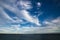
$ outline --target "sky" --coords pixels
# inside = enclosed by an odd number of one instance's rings
[[[0,33],[4,33],[5,32],[5,33],[8,33],[9,31],[11,31],[11,34],[13,32],[13,33],[18,33],[19,32],[19,33],[22,33],[23,32],[23,33],[35,33],[36,32],[36,33],[44,33],[47,32],[50,33],[50,32],[59,32],[59,29],[60,29],[60,1],[59,0],[0,0],[0,27],[1,29],[0,29]],[[38,30],[35,29],[37,28]],[[44,32],[42,32],[43,30]],[[22,28],[22,27],[24,27]],[[5,31],[4,30],[5,30]],[[8,30],[8,31],[7,31]],[[33,31],[32,30],[33,30]],[[40,30],[41,30],[41,31]],[[45,31],[44,30],[45,30]],[[57,30],[57,31],[56,31]],[[13,31],[14,31],[14,32]]]

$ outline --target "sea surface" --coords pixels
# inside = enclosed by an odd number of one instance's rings
[[[0,34],[0,40],[60,40],[60,34],[56,34],[55,33],[51,34]]]

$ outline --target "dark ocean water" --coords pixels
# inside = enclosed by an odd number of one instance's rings
[[[0,40],[60,40],[60,34],[0,34]]]

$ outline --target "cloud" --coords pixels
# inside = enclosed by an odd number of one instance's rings
[[[45,20],[44,23],[46,26],[42,27],[41,25],[41,27],[37,27],[31,26],[32,27],[26,26],[27,27],[23,26],[22,28],[20,24],[16,25],[12,25],[9,27],[0,27],[0,33],[13,34],[38,34],[51,33],[60,33],[60,17],[59,17],[55,19],[50,21]],[[59,23],[58,24],[58,22],[59,22]]]
[[[0,27],[0,33],[9,34],[38,34],[51,33],[59,33],[59,31],[57,27],[20,27],[20,25],[14,25],[10,27]]]
[[[39,2],[37,2],[37,6],[40,7],[41,5],[41,3]]]
[[[6,1],[14,4],[14,6],[11,6],[11,4],[7,4],[7,3],[0,2],[0,6],[2,7],[0,8],[0,17],[2,17],[2,18],[0,18],[0,25],[5,24],[6,25],[7,22],[9,22],[9,23],[12,22],[12,23],[18,23],[14,25],[12,24],[8,27],[6,26],[6,27],[3,27],[2,26],[0,27],[0,33],[6,33],[7,34],[7,33],[14,33],[14,34],[35,34],[36,33],[38,34],[38,33],[59,33],[60,32],[60,17],[57,18],[58,18],[50,21],[45,20],[43,23],[44,25],[47,25],[43,27],[41,25],[39,22],[40,22],[39,20],[38,17],[34,17],[30,15],[29,12],[27,11],[27,9],[30,9],[32,7],[30,1],[23,1],[21,0],[21,1],[17,2],[17,4],[15,5],[15,1],[10,0],[8,1],[8,0],[6,0]],[[36,25],[39,25],[40,27],[38,27],[36,26],[36,27],[32,26],[30,27],[30,26],[23,26],[21,27],[20,23],[24,23],[24,21],[22,19],[24,19],[27,20],[28,22],[35,23]],[[18,15],[15,17],[12,18],[9,15],[7,15],[7,13],[3,9],[5,8],[8,9],[9,11],[14,12],[14,14]],[[23,8],[21,10],[17,6],[19,6]],[[40,3],[37,4],[38,6],[40,6]],[[16,20],[13,20],[15,18]],[[40,14],[39,14],[40,15]],[[2,15],[2,16],[1,16]],[[19,24],[18,24],[19,23]]]
[[[19,0],[17,3],[17,5],[21,7],[23,9],[31,9],[32,8],[31,3],[30,1],[24,0],[26,1],[22,0]]]
[[[24,20],[18,18],[18,17],[14,17],[12,18],[16,21],[11,23],[22,24],[24,24],[29,23],[24,21]]]
[[[4,11],[2,7],[0,7],[0,25],[2,25],[10,22],[14,22],[14,20]]]
[[[23,20],[18,18],[19,17],[14,17],[12,18],[16,21],[15,22],[19,23],[23,22]]]
[[[42,23],[46,25],[45,27],[53,28],[54,31],[55,29],[57,33],[58,32],[60,31],[60,17],[57,17],[56,19],[49,21],[46,20]],[[56,29],[57,29],[58,30],[56,30]]]
[[[39,21],[37,17],[35,18],[32,17],[26,9],[20,10],[16,7],[13,7],[7,4],[2,3],[2,7],[7,9],[11,11],[12,12],[13,12],[17,15],[19,19],[23,19],[28,21],[29,22],[33,23],[40,26],[40,25]],[[23,1],[23,3],[24,3],[24,2]]]
[[[57,18],[53,20],[52,19],[52,23],[57,23],[55,24],[60,23],[60,17]]]
[[[50,21],[45,20],[43,23],[49,25],[56,25],[56,26],[60,25],[60,17],[57,17],[57,18]]]

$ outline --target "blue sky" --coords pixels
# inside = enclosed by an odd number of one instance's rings
[[[60,1],[58,0],[1,0],[0,3],[0,27],[8,27],[17,26],[18,27],[19,25],[19,29],[21,27],[54,27],[52,26],[59,27],[60,25],[60,20],[59,22],[60,18]]]

